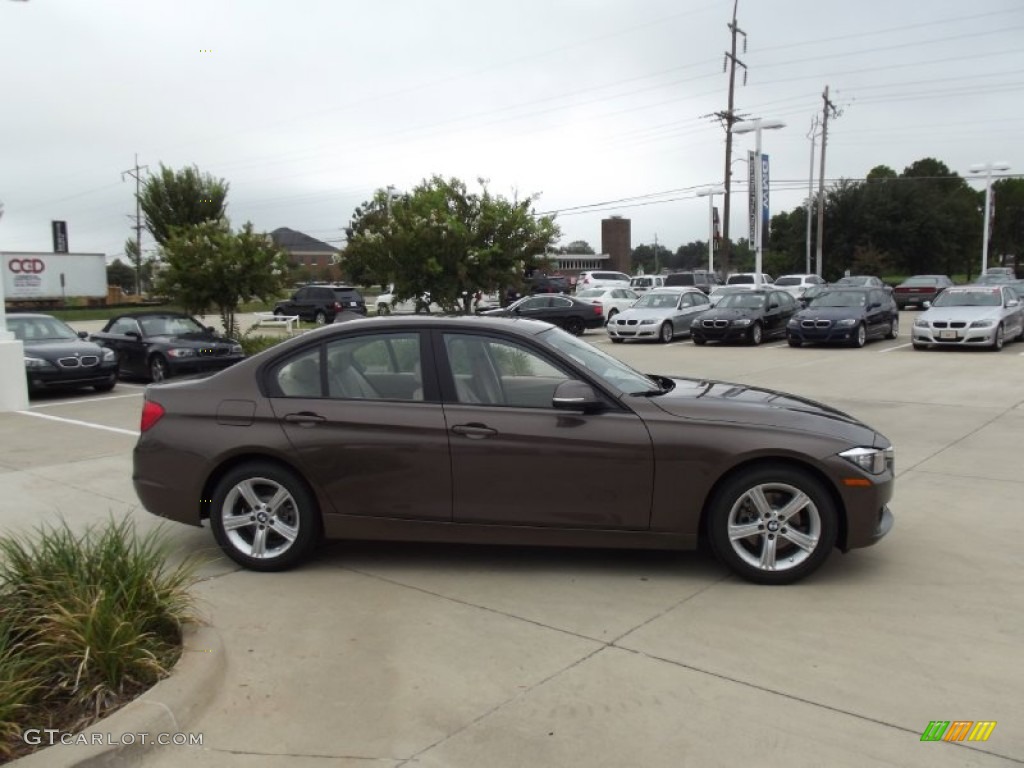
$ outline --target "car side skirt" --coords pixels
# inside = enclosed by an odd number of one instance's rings
[[[575,529],[529,526],[480,525],[476,524],[385,518],[371,518],[348,515],[325,514],[323,518],[324,534],[328,539],[343,539],[456,543],[470,543],[491,545],[543,546],[624,549],[689,550],[697,548],[698,540],[697,535],[668,532]]]

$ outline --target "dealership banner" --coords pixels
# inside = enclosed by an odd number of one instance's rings
[[[721,237],[720,220],[718,207],[714,205],[712,214],[713,224],[712,228],[713,230],[713,247],[716,252],[719,248]]]
[[[752,151],[748,151],[748,159],[747,163],[748,171],[748,211],[749,233],[749,241],[752,246],[756,238],[757,200],[756,152]]]
[[[768,237],[770,225],[769,206],[769,156],[762,153],[761,160],[762,214],[762,227],[761,231],[762,243],[762,248],[767,248]]]

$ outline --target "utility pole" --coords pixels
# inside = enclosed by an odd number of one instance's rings
[[[723,279],[727,278],[729,270],[730,246],[730,209],[733,124],[741,119],[735,114],[734,105],[735,79],[737,66],[742,67],[744,71],[744,86],[747,80],[747,66],[737,58],[737,35],[743,35],[743,52],[746,53],[747,43],[746,33],[739,28],[737,22],[738,0],[734,0],[734,6],[732,20],[728,27],[731,33],[731,51],[725,53],[724,70],[728,69],[729,75],[728,104],[726,111],[716,113],[725,126],[726,134],[722,236],[720,261]]]
[[[840,114],[829,98],[829,88],[827,84],[822,95],[824,104],[823,109],[822,135],[817,220],[816,273],[820,278],[823,271],[823,240],[824,218],[824,191],[828,122],[830,114],[836,117]]]
[[[136,296],[141,295],[141,273],[142,253],[141,244],[142,234],[141,206],[140,199],[141,171],[148,170],[148,166],[139,166],[136,152],[134,168],[122,172],[122,182],[126,176],[134,178],[136,183],[136,191],[135,195],[136,203],[135,225],[136,235],[136,251],[134,259],[135,273],[136,278],[135,283]]]
[[[658,236],[655,232],[654,239],[654,274],[659,274],[658,240]]]
[[[812,216],[814,199],[813,190],[813,173],[818,122],[817,115],[812,120],[811,128],[808,135],[811,142],[808,195],[806,201],[806,254],[805,273],[811,274],[812,246]]]

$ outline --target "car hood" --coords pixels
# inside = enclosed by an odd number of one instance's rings
[[[707,312],[702,316],[702,320],[732,320],[746,318],[760,318],[763,314],[763,310],[759,309],[733,308],[725,308],[716,306]]]
[[[932,307],[921,314],[918,318],[931,322],[939,321],[944,322],[969,321],[985,319],[999,319],[1002,315],[1004,309],[1000,306],[952,306],[950,307]]]
[[[802,310],[795,315],[795,319],[799,321],[821,319],[833,321],[852,318],[857,319],[863,318],[866,313],[866,307],[822,307],[818,308],[813,307]]]
[[[103,348],[96,343],[82,339],[57,339],[51,340],[40,339],[23,341],[25,353],[32,356],[39,356],[49,358],[72,357],[76,355],[93,355],[102,356]]]
[[[667,413],[682,418],[726,422],[787,429],[799,432],[810,432],[844,440],[856,445],[882,447],[889,446],[888,441],[871,428],[848,414],[827,405],[792,394],[740,384],[719,381],[669,377],[675,386],[670,392],[652,397],[650,401]]]
[[[673,307],[667,308],[642,308],[630,307],[623,311],[617,316],[619,320],[628,320],[661,319],[673,316],[679,311]]]

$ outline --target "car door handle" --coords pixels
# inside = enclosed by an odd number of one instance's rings
[[[296,424],[303,427],[311,427],[326,421],[326,417],[310,412],[300,412],[285,415],[284,420],[289,423]]]
[[[466,424],[464,425],[455,425],[450,429],[453,433],[465,436],[471,439],[482,439],[497,435],[497,430],[485,426],[480,424]]]

